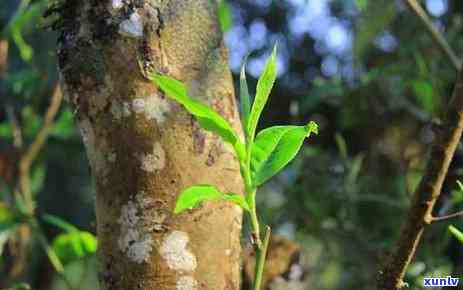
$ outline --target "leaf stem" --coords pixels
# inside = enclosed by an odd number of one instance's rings
[[[256,249],[261,249],[262,245],[262,243],[260,233],[260,227],[257,215],[256,204],[255,199],[256,191],[252,191],[254,192],[249,193],[248,204],[249,202],[250,212],[250,216],[253,235],[254,242],[256,246]]]
[[[261,247],[256,249],[256,257],[255,274],[254,279],[253,290],[260,290],[263,276],[263,274],[268,246],[270,238],[271,230],[269,226],[266,226],[265,231],[264,239]]]

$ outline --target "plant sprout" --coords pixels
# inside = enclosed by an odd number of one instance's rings
[[[318,134],[318,125],[312,121],[303,126],[286,125],[267,128],[261,131],[256,136],[256,129],[262,112],[267,101],[276,78],[276,45],[271,55],[267,60],[263,71],[258,80],[254,101],[251,106],[251,100],[248,89],[245,72],[245,63],[242,67],[240,78],[241,120],[245,137],[243,141],[227,120],[204,104],[189,97],[185,85],[181,82],[164,75],[152,75],[150,79],[170,98],[181,104],[187,111],[195,117],[202,128],[218,135],[227,143],[232,146],[240,165],[240,172],[244,180],[245,195],[222,192],[213,185],[203,184],[192,186],[182,191],[177,200],[174,213],[178,214],[188,209],[193,209],[204,201],[222,200],[232,202],[243,208],[248,215],[251,222],[253,242],[256,252],[255,276],[252,290],[260,290],[266,253],[270,235],[270,229],[268,225],[262,238],[256,207],[256,194],[258,187],[264,183],[284,168],[295,156],[300,149],[305,139],[312,133]]]

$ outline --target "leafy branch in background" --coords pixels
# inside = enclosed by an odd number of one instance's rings
[[[232,146],[239,161],[241,174],[243,178],[245,190],[245,196],[235,193],[224,193],[212,185],[194,185],[182,191],[176,201],[175,213],[180,213],[186,210],[195,208],[202,202],[220,200],[232,202],[244,209],[248,214],[251,221],[253,242],[256,252],[256,263],[253,290],[260,290],[266,254],[270,233],[270,227],[266,227],[264,235],[261,235],[256,206],[256,194],[258,187],[282,170],[295,156],[300,149],[304,140],[314,133],[318,133],[318,125],[312,121],[304,126],[275,126],[263,130],[256,135],[256,130],[260,117],[276,79],[276,45],[271,55],[267,61],[263,71],[258,80],[254,102],[252,103],[248,89],[245,73],[245,64],[242,68],[240,80],[240,85],[242,125],[245,136],[244,141],[224,118],[207,106],[189,96],[185,85],[179,81],[164,75],[153,75],[151,80],[169,97],[182,105],[191,114],[195,116],[201,127],[218,135],[227,143]]]
[[[447,174],[450,165],[462,135],[463,129],[463,72],[460,67],[460,61],[441,34],[435,29],[422,8],[415,0],[406,0],[412,11],[422,22],[433,38],[434,42],[438,45],[449,59],[454,67],[458,70],[458,75],[443,123],[436,132],[429,160],[424,174],[414,194],[412,203],[397,242],[393,251],[386,260],[378,274],[377,285],[377,290],[394,290],[401,289],[407,286],[403,279],[419,245],[425,228],[431,223],[449,219],[460,215],[459,213],[442,217],[433,217],[433,211],[434,207],[441,193],[442,186]],[[450,230],[455,234],[456,228]]]
[[[29,253],[25,250],[32,240],[36,240],[42,247],[55,271],[59,274],[70,290],[75,288],[64,274],[64,266],[72,261],[91,255],[96,252],[97,242],[95,237],[90,233],[78,230],[77,228],[55,216],[36,213],[36,195],[42,185],[36,179],[43,179],[43,167],[35,164],[50,135],[60,135],[63,124],[62,120],[63,114],[57,123],[55,118],[60,109],[62,101],[62,93],[59,86],[55,86],[49,105],[40,125],[40,118],[24,108],[23,112],[30,112],[22,116],[22,127],[15,115],[14,109],[10,104],[5,107],[10,123],[0,126],[6,132],[1,132],[2,137],[10,136],[16,149],[20,154],[18,162],[17,180],[12,181],[11,188],[7,187],[10,194],[3,193],[0,203],[0,258],[6,245],[13,240],[17,242],[19,247],[20,258],[15,257],[8,279],[4,279],[13,281],[22,270],[29,259]],[[65,231],[57,236],[50,244],[43,230],[43,222],[51,224]],[[1,79],[6,74],[7,58],[0,63]],[[7,289],[30,289],[28,285],[21,283]],[[31,135],[32,142],[25,147],[23,137]],[[8,47],[6,40],[1,40],[5,49],[5,54]],[[32,123],[35,130],[28,130]],[[31,116],[36,117],[32,122]]]

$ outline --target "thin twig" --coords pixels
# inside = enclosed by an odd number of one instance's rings
[[[403,279],[407,269],[415,253],[420,241],[425,227],[432,222],[432,212],[435,204],[441,192],[442,186],[447,174],[448,169],[460,140],[463,129],[463,71],[460,71],[447,112],[445,121],[441,127],[435,132],[436,136],[432,146],[430,158],[424,175],[415,191],[407,219],[403,225],[400,235],[395,248],[391,255],[387,258],[383,267],[378,276],[377,285],[377,290],[395,290],[403,288],[406,284]]]
[[[416,0],[406,0],[406,2],[411,9],[421,21],[427,31],[452,64],[458,72],[461,65],[461,61],[460,59],[448,43],[442,34],[437,29],[434,25],[432,21],[421,6]]]
[[[5,74],[6,75],[8,67],[8,55],[9,45],[8,41],[4,39],[0,39],[0,78],[4,78]]]
[[[461,212],[458,212],[442,216],[436,217],[432,217],[431,221],[433,222],[437,222],[444,221],[454,218],[463,216],[463,211],[459,211]]]
[[[19,165],[19,178],[20,188],[31,214],[34,209],[32,195],[30,187],[30,180],[29,176],[31,167],[34,161],[43,147],[47,139],[53,123],[53,121],[60,107],[62,99],[62,93],[59,86],[57,84],[51,97],[51,101],[45,114],[42,126],[35,139],[22,156]]]
[[[23,145],[23,141],[22,132],[21,128],[15,114],[14,109],[12,105],[6,105],[6,110],[10,125],[12,130],[13,136],[13,144],[15,148],[20,149],[21,149]]]

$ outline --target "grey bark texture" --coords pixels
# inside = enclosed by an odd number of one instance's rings
[[[204,289],[217,290],[236,290],[240,288],[239,277],[240,237],[242,210],[230,203],[206,203],[200,208],[181,215],[172,215],[176,199],[182,189],[197,183],[213,184],[223,191],[242,192],[242,182],[237,161],[231,149],[217,137],[201,129],[193,118],[182,107],[166,98],[145,76],[147,71],[165,74],[185,82],[192,96],[207,103],[232,123],[236,130],[240,130],[239,118],[236,108],[232,79],[216,15],[216,1],[205,0],[65,0],[56,10],[60,16],[55,25],[60,30],[58,53],[62,89],[75,109],[75,119],[83,137],[96,185],[96,210],[99,245],[101,289],[110,290],[174,289],[185,290]]]

